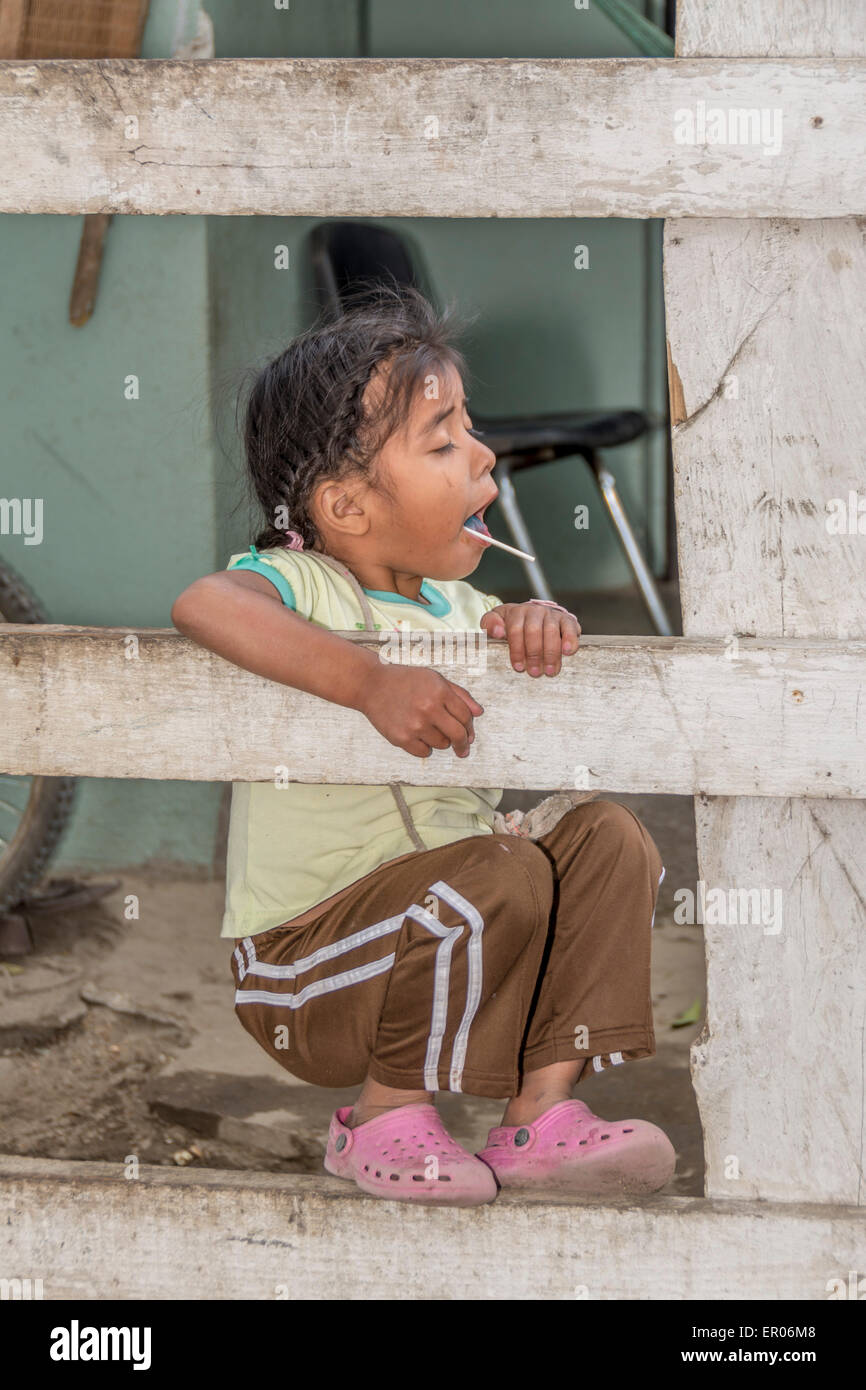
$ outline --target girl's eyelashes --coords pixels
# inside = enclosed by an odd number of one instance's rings
[[[449,441],[447,444],[433,451],[438,454],[444,454],[449,453],[457,447],[453,442]],[[482,438],[485,432],[471,427],[467,427],[467,433],[477,438]]]

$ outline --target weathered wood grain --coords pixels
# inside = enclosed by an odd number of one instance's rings
[[[866,633],[866,533],[828,531],[831,499],[866,499],[863,458],[866,406],[863,384],[866,259],[862,220],[698,220],[668,220],[664,248],[676,508],[684,631],[688,636],[748,632],[761,641],[835,639],[838,652],[855,649]],[[708,1196],[866,1203],[864,1132],[866,1057],[866,801],[815,800],[806,791],[799,800],[705,796],[695,802],[699,874],[709,889],[734,890],[778,886],[783,892],[785,931],[776,935],[709,923],[705,927],[708,976],[707,1023],[692,1051],[692,1072],[704,1129]],[[740,0],[722,5],[680,0],[677,49],[688,60],[699,54],[866,55],[866,27],[861,4],[846,0]]]
[[[4,1273],[41,1281],[44,1300],[188,1299],[261,1300],[431,1299],[610,1300],[823,1300],[859,1296],[848,1275],[866,1266],[866,1221],[861,1210],[796,1204],[732,1203],[677,1197],[611,1202],[502,1193],[489,1207],[433,1209],[370,1198],[339,1179],[322,1176],[177,1169],[145,1165],[128,1181],[122,1164],[0,1156],[0,1161],[0,1259]]]
[[[554,789],[580,785],[625,791],[866,797],[866,641],[850,644],[644,638],[582,637],[578,654],[566,658],[559,677],[534,679],[511,670],[505,641],[489,641],[478,662],[437,665],[444,675],[471,691],[484,707],[468,759],[443,749],[422,760],[390,745],[361,714],[244,671],[169,629],[126,630],[0,625],[0,682],[4,691],[4,718],[0,731],[0,767],[7,772],[193,780],[269,780],[284,766],[290,781],[499,786]],[[370,642],[358,634],[344,633],[348,640]]]
[[[731,630],[759,637],[863,637],[866,606],[866,382],[866,243],[863,223],[855,219],[790,222],[693,219],[667,222],[664,246],[667,321],[674,400],[672,404],[682,607],[686,632],[701,636]],[[848,530],[834,530],[838,514]]]
[[[763,58],[822,56],[840,58],[862,58],[866,10],[861,0],[756,0],[678,0],[676,23],[677,53],[685,56],[726,57],[732,53],[732,35],[736,33],[736,55]]]
[[[848,59],[787,61],[618,59],[285,59],[8,61],[0,64],[0,212],[348,216],[548,217],[767,216],[827,217],[866,213],[866,64]],[[781,142],[777,153],[767,154],[762,143],[678,143],[674,133],[680,110],[697,114],[700,105],[724,111],[779,111]]]

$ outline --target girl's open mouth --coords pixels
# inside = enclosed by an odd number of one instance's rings
[[[467,528],[480,535],[489,537],[490,533],[482,517],[476,512],[471,515],[464,523],[464,528]]]

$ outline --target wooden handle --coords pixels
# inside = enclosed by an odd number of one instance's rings
[[[70,323],[75,326],[83,326],[92,315],[99,283],[106,232],[113,214],[85,214],[79,251],[69,303],[69,313]]]

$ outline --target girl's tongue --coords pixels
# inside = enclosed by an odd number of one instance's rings
[[[489,536],[490,533],[484,521],[476,514],[472,514],[464,524],[464,526],[485,536]]]

